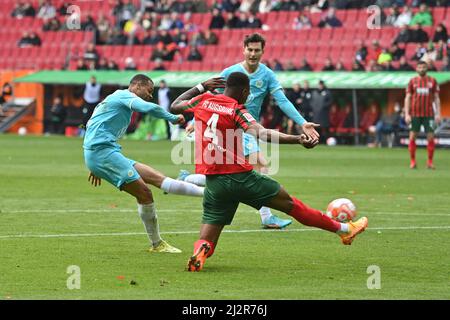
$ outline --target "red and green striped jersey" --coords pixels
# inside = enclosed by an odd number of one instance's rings
[[[186,103],[184,107],[184,111],[194,113],[195,121],[195,155],[196,173],[208,175],[237,173],[250,171],[254,168],[247,161],[243,154],[242,143],[242,133],[247,130],[250,125],[257,122],[252,115],[247,111],[243,105],[239,105],[237,101],[232,98],[221,94],[215,95],[209,93],[205,93],[195,97]]]
[[[434,117],[433,103],[435,94],[439,94],[439,86],[434,78],[429,76],[416,76],[410,80],[405,93],[411,94],[411,98],[410,113],[412,117]]]

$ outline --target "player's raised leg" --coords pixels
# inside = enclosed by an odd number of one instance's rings
[[[137,199],[138,205],[138,213],[143,223],[152,246],[149,251],[152,252],[180,253],[180,250],[170,245],[161,238],[159,231],[159,226],[158,219],[152,194],[150,190],[143,179],[139,177],[139,179],[121,186],[122,190],[132,195]]]
[[[167,177],[163,174],[147,165],[140,163],[136,163],[134,166],[136,170],[145,182],[163,190],[168,193],[191,196],[202,197],[204,192],[204,188],[187,182],[177,180]]]
[[[367,228],[368,220],[365,216],[355,222],[343,223],[338,222],[328,217],[319,210],[312,208],[308,206],[298,199],[289,195],[281,186],[279,193],[266,204],[272,208],[286,213],[295,218],[296,220],[305,225],[315,227],[335,233],[337,233],[341,238],[343,244],[350,245],[356,236]]]

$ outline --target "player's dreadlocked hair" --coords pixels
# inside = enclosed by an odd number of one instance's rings
[[[147,76],[143,74],[137,74],[131,79],[130,84],[131,85],[144,85],[148,83],[149,82],[153,84],[153,81]]]
[[[247,75],[241,72],[232,72],[228,77],[226,81],[226,87],[229,88],[236,88],[240,89],[249,87],[249,79]]]
[[[244,43],[244,47],[247,47],[249,43],[256,43],[260,42],[262,47],[262,49],[264,49],[266,41],[264,37],[261,34],[257,33],[252,33],[254,34],[247,35],[245,36]]]

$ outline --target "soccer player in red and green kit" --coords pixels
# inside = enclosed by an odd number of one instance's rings
[[[416,141],[417,133],[420,131],[422,124],[427,135],[427,147],[428,155],[427,168],[434,169],[433,160],[434,148],[435,150],[434,134],[435,126],[441,121],[440,110],[439,87],[435,79],[427,75],[428,64],[424,61],[419,61],[417,65],[416,70],[419,75],[411,79],[406,90],[405,105],[405,121],[410,126],[409,143],[410,165],[411,170],[417,168],[415,156],[416,152]],[[433,101],[435,106],[435,111],[433,108]]]
[[[193,112],[195,117],[196,150],[195,154],[196,173],[207,175],[203,203],[203,214],[200,238],[194,245],[194,252],[188,262],[188,271],[200,271],[208,257],[213,254],[223,228],[232,222],[239,203],[244,203],[259,210],[263,205],[283,212],[291,216],[304,225],[312,226],[338,234],[344,244],[350,245],[357,234],[365,230],[369,221],[364,217],[354,222],[342,223],[333,220],[321,212],[308,206],[298,199],[292,196],[276,181],[253,170],[253,166],[248,163],[242,152],[242,135],[244,131],[265,141],[286,144],[301,144],[307,148],[311,148],[318,144],[318,138],[303,133],[299,136],[289,135],[265,128],[256,122],[252,115],[245,109],[244,105],[250,92],[250,81],[248,76],[241,72],[233,72],[227,77],[224,93],[216,95],[204,91],[213,91],[221,82],[220,78],[213,78],[189,90],[176,99],[171,106],[171,112],[178,114],[185,112]]]

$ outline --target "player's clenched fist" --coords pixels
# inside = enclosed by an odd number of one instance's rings
[[[177,120],[174,124],[183,125],[185,123],[185,119],[183,115],[178,115],[178,119]]]

